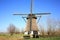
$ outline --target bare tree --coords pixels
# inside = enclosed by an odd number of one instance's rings
[[[48,35],[54,35],[55,34],[56,24],[56,20],[52,19],[53,18],[49,18],[48,17],[47,22],[48,27],[47,25],[48,28],[48,32],[47,30]]]
[[[57,20],[57,26],[56,31],[56,35],[60,35],[60,20]]]
[[[44,36],[44,28],[40,23],[39,27],[40,35]]]
[[[12,24],[10,24],[8,28],[8,31],[12,36],[14,32],[15,34],[15,26]]]

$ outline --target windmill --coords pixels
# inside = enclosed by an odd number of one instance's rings
[[[31,34],[32,31],[33,31],[33,34],[34,36],[37,34],[38,35],[38,27],[37,27],[36,19],[37,19],[37,17],[41,17],[41,15],[47,15],[51,13],[33,13],[32,11],[33,11],[32,9],[33,9],[33,0],[31,0],[30,13],[29,14],[13,14],[13,15],[20,15],[21,16],[21,15],[26,15],[27,17],[22,17],[27,19],[27,26],[26,26],[26,29],[25,32],[28,32],[28,34]],[[36,16],[36,15],[38,15]],[[27,15],[28,15],[28,16]]]

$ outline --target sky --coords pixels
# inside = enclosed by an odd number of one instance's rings
[[[24,13],[29,14],[30,12],[30,1],[32,0],[0,0],[0,32],[6,32],[8,27],[9,27],[10,24],[13,24],[14,25],[21,30],[25,28],[26,24],[26,21],[25,23],[21,16],[15,16],[12,14],[17,13],[18,15],[18,13],[22,14],[26,14]],[[34,0],[33,5],[33,13],[43,13],[47,12],[52,14],[47,16],[42,16],[42,17],[39,22],[40,24],[45,25],[46,25],[46,20],[48,17],[52,17],[51,18],[59,20],[60,19],[59,15],[60,17],[60,0]]]

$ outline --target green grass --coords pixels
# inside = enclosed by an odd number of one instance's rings
[[[26,39],[24,38],[24,40],[60,40],[60,36],[54,36],[54,37],[40,37],[40,38],[29,38],[29,39]],[[15,34],[11,36],[9,34],[8,35],[5,35],[5,34],[0,34],[0,36],[2,36],[4,38],[5,37],[5,38],[13,38],[14,40],[17,40],[18,38],[23,37],[23,34]],[[15,39],[14,38],[15,38]]]
[[[36,38],[24,39],[27,40],[60,40],[60,37],[45,37],[47,38],[39,37],[41,38]]]

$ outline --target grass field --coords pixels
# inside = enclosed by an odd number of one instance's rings
[[[23,34],[15,34],[11,36],[10,35],[6,35],[2,34],[1,36],[0,34],[0,40],[60,40],[60,37],[46,37],[34,38],[27,38],[29,39],[23,38]]]
[[[28,40],[60,40],[60,37],[51,37],[45,38],[39,37],[41,38],[35,38],[25,39]]]

